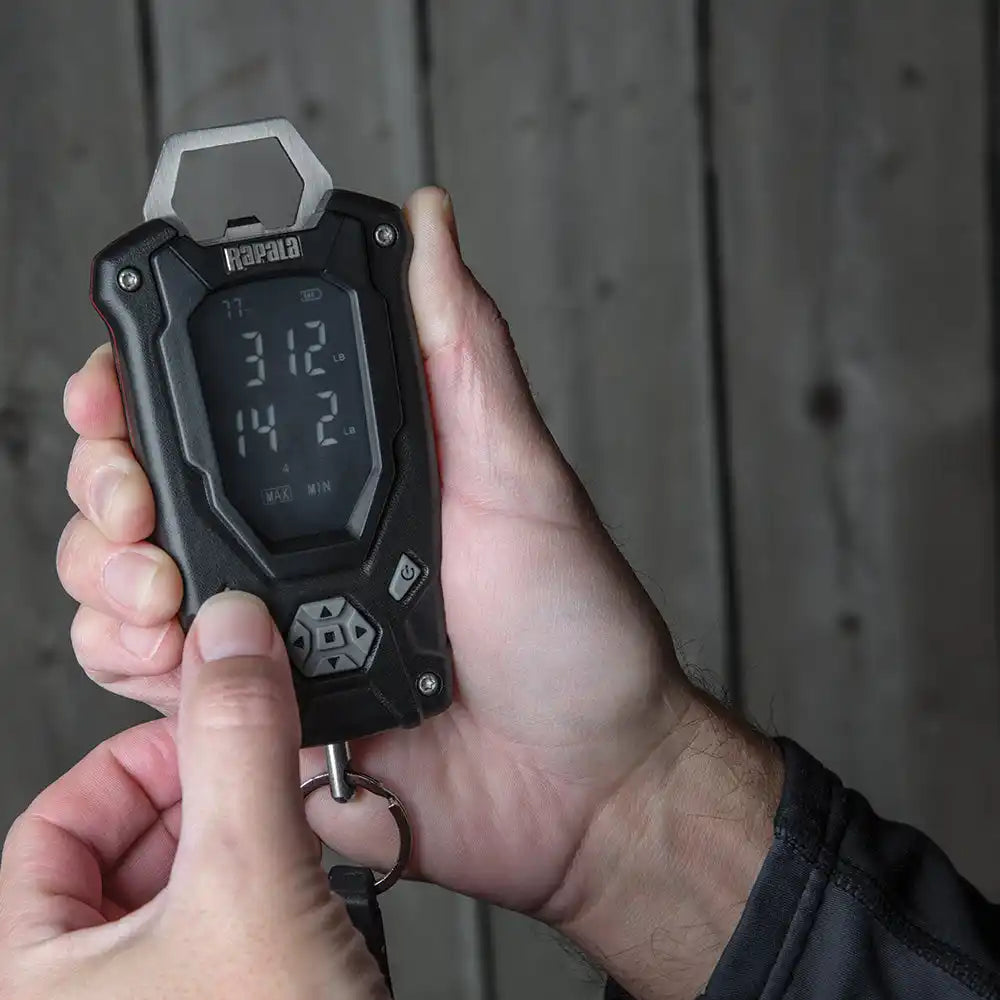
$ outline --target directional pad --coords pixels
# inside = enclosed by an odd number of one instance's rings
[[[338,596],[301,605],[286,636],[286,643],[291,661],[304,676],[311,677],[362,670],[376,642],[378,635],[378,628],[344,597]]]

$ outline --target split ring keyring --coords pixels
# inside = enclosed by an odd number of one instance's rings
[[[376,894],[382,894],[393,886],[402,875],[409,862],[412,849],[412,831],[405,809],[396,795],[378,780],[366,774],[346,770],[345,777],[350,784],[382,798],[386,800],[388,809],[396,824],[399,836],[399,849],[397,859],[393,867],[376,882],[374,888]],[[304,799],[317,790],[330,785],[330,772],[323,772],[301,782],[300,789]]]

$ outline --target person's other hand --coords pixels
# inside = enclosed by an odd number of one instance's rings
[[[179,720],[162,720],[129,730],[105,742],[39,796],[10,829],[0,866],[0,994],[7,1000],[62,996],[82,1000],[195,997],[283,1000],[369,1000],[388,996],[379,972],[338,897],[329,894],[298,790],[299,723],[285,650],[263,604],[247,595],[225,594],[205,604],[186,644]]]
[[[352,744],[358,768],[383,778],[404,797],[416,830],[412,875],[534,914],[565,928],[592,950],[615,951],[619,938],[586,927],[615,921],[632,934],[622,900],[612,899],[604,866],[616,865],[626,895],[636,888],[622,868],[641,835],[652,845],[652,831],[641,817],[662,796],[705,821],[742,817],[743,796],[731,794],[733,781],[752,790],[774,753],[765,746],[739,753],[749,760],[719,764],[716,785],[704,781],[731,732],[712,705],[698,696],[678,667],[667,629],[603,526],[537,412],[504,321],[461,259],[450,199],[436,188],[414,194],[406,210],[415,240],[409,283],[434,413],[442,487],[443,589],[456,670],[456,704],[415,731],[393,732]],[[80,509],[61,540],[58,562],[63,586],[81,605],[73,627],[74,648],[86,672],[109,688],[172,712],[178,691],[180,577],[169,556],[144,540],[154,525],[153,493],[129,448],[110,350],[104,346],[68,383],[65,412],[80,438],[69,472],[69,493]],[[385,868],[397,847],[370,796],[360,795],[347,808],[317,795],[309,803],[310,823],[327,842],[358,861]],[[752,821],[755,849],[727,862],[744,899],[770,837],[767,805]],[[682,888],[695,874],[678,849],[690,840],[710,842],[692,824],[663,832],[670,860],[662,876]],[[728,898],[710,918],[702,896],[690,917],[723,941],[739,915]],[[303,773],[322,771],[321,753],[306,751]]]

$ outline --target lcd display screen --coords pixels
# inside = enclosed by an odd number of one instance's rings
[[[312,276],[296,276],[246,284],[210,294],[191,316],[189,333],[224,490],[229,501],[264,542],[278,543],[350,528],[353,513],[373,473],[377,453],[373,446],[370,389],[352,297],[346,290]]]

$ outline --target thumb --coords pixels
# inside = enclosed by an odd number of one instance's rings
[[[305,821],[298,776],[299,722],[289,666],[283,645],[265,605],[253,596],[227,591],[205,602],[192,627],[184,651],[178,731],[178,747],[183,819],[174,874],[182,877],[185,866],[193,860],[200,871],[205,861],[256,876],[305,861],[315,867],[316,847]]]
[[[542,499],[551,505],[552,496],[546,485],[564,494],[569,480],[560,454],[537,410],[508,329],[494,302],[478,283],[461,258],[451,198],[439,188],[423,188],[410,197],[405,214],[413,235],[414,246],[409,275],[410,296],[424,358],[436,432],[443,489],[487,506],[509,507],[515,504],[522,513]]]

